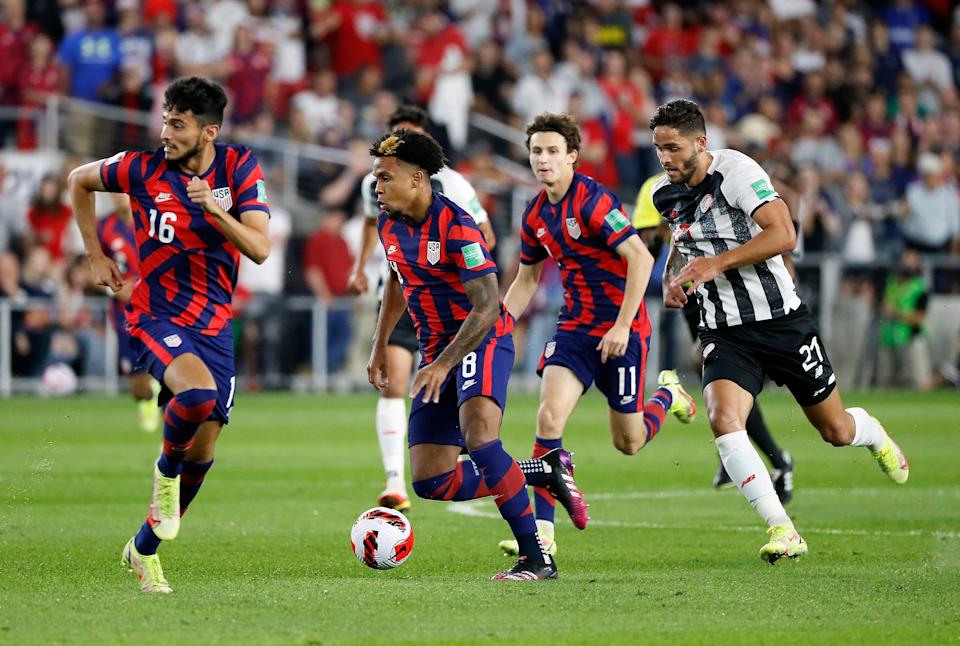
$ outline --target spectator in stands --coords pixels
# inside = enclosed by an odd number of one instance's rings
[[[71,96],[89,101],[99,101],[102,88],[114,78],[120,66],[121,60],[120,38],[116,30],[105,25],[106,9],[102,0],[85,0],[84,5],[85,27],[65,37],[60,46],[59,52],[66,92]]]
[[[935,33],[929,26],[923,25],[917,29],[914,46],[905,50],[902,55],[903,66],[907,73],[921,86],[929,84],[941,90],[945,90],[953,86],[954,78],[950,60],[946,54],[936,49],[934,41]]]
[[[332,373],[342,368],[347,356],[352,333],[351,328],[351,307],[336,306],[335,300],[349,295],[348,282],[353,260],[346,242],[340,232],[347,218],[343,210],[329,210],[322,217],[320,225],[307,241],[303,253],[303,263],[304,277],[310,290],[316,298],[323,301],[328,306],[327,321],[327,372]]]
[[[218,78],[225,76],[229,71],[226,59],[229,49],[221,49],[221,43],[208,23],[203,7],[195,2],[184,6],[184,16],[186,29],[178,34],[174,50],[176,63],[180,73],[186,76],[200,76]]]
[[[496,41],[489,40],[480,44],[476,50],[475,59],[472,75],[472,86],[474,98],[473,110],[504,122],[508,119],[511,111],[507,96],[507,90],[516,80],[503,61],[500,47]]]
[[[797,188],[801,202],[798,215],[803,239],[803,247],[806,252],[819,252],[836,251],[839,245],[838,238],[841,233],[841,222],[831,206],[823,189],[820,174],[813,164],[806,164],[800,168],[797,177]]]
[[[152,66],[154,54],[153,34],[143,26],[140,4],[139,0],[118,0],[117,9],[119,16],[117,31],[119,37],[120,59],[120,66],[138,69],[145,82],[149,83],[152,79]]]
[[[226,84],[231,96],[230,106],[232,107],[231,122],[235,124],[242,124],[252,119],[264,102],[269,102],[272,96],[272,84],[269,77],[273,62],[271,52],[256,42],[252,28],[246,24],[237,25],[234,35],[234,46],[228,58],[230,72],[226,79]]]
[[[503,56],[507,64],[512,67],[518,77],[535,73],[534,64],[534,59],[538,52],[548,50],[549,44],[544,36],[545,22],[545,17],[543,9],[535,3],[524,6],[526,10],[523,30],[515,33],[508,39],[504,49]]]
[[[389,35],[389,24],[386,10],[381,0],[335,0],[325,9],[310,15],[310,35],[316,42],[324,44],[328,50],[327,57],[331,69],[344,87],[352,83],[352,77],[363,68],[369,66],[382,70],[383,66],[380,45]]]
[[[29,108],[44,108],[48,98],[57,94],[61,85],[60,70],[53,57],[53,43],[45,34],[37,34],[29,44],[29,62],[19,69],[16,80],[20,105]],[[34,149],[37,145],[36,122],[32,115],[27,115],[18,122],[18,134],[17,143],[19,149]]]
[[[928,390],[931,386],[932,366],[924,331],[929,292],[921,272],[922,268],[920,256],[916,251],[908,250],[902,254],[899,265],[887,280],[882,303],[882,324],[880,330],[880,343],[877,367],[877,386],[886,387],[906,384],[920,390]]]
[[[525,124],[531,121],[535,116],[544,112],[561,113],[568,111],[570,89],[568,83],[557,75],[553,66],[553,57],[547,49],[540,49],[533,54],[531,72],[523,75],[517,83],[513,91],[512,106],[519,123]]]
[[[906,189],[906,216],[901,227],[904,240],[907,246],[922,253],[949,253],[960,254],[960,197],[955,180],[943,178],[943,162],[938,155],[931,153],[923,153],[917,163],[920,179],[911,183]]]
[[[0,105],[15,105],[23,101],[21,81],[23,72],[32,57],[30,51],[32,42],[38,31],[37,25],[28,21],[23,0],[10,0],[4,3],[2,18],[0,22],[0,84]],[[0,120],[0,145],[5,144],[8,137],[13,131],[8,121]]]
[[[71,222],[72,212],[70,208],[62,199],[62,187],[56,175],[50,174],[43,177],[27,214],[31,243],[45,249],[57,273],[64,268],[64,241],[68,226]]]
[[[312,138],[316,138],[327,129],[338,125],[339,121],[338,113],[339,101],[337,94],[337,78],[333,71],[325,69],[314,72],[310,77],[310,87],[295,94],[291,100],[291,109],[301,114]]]

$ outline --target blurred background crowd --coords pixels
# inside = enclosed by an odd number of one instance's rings
[[[535,186],[525,160],[522,129],[540,111],[569,112],[579,119],[583,136],[580,170],[599,179],[630,205],[644,180],[659,170],[647,123],[657,104],[679,97],[695,99],[707,116],[708,148],[737,148],[756,158],[789,192],[804,251],[797,263],[801,287],[842,356],[835,360],[846,381],[860,387],[902,385],[924,388],[957,382],[957,323],[960,319],[960,10],[949,0],[862,2],[851,0],[753,0],[661,2],[649,0],[75,0],[1,0],[0,30],[0,300],[27,303],[10,313],[8,365],[13,376],[35,377],[53,362],[69,364],[80,376],[109,373],[104,307],[89,306],[93,290],[63,190],[65,174],[77,164],[125,149],[157,146],[163,87],[177,76],[197,74],[221,81],[231,98],[222,138],[251,144],[270,178],[273,250],[266,266],[242,266],[236,325],[239,367],[247,388],[288,386],[292,375],[342,375],[322,386],[361,382],[376,297],[348,294],[347,281],[361,232],[360,182],[371,166],[366,149],[398,105],[412,103],[426,108],[452,164],[473,183],[500,240],[495,252],[507,282],[516,263],[515,220]],[[556,272],[547,272],[531,324],[549,327],[561,297]],[[672,333],[673,317],[664,316],[659,362],[684,362],[685,337]],[[539,350],[530,348],[519,364],[528,374]],[[658,303],[656,280],[649,301]]]

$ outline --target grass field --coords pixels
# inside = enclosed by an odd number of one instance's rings
[[[221,439],[216,462],[176,541],[161,548],[164,568],[176,592],[166,597],[138,594],[134,577],[118,567],[119,551],[143,519],[159,437],[136,432],[133,407],[126,399],[0,400],[0,643],[252,643],[303,644],[368,643],[771,643],[959,643],[960,637],[960,403],[955,393],[847,395],[879,417],[905,448],[912,466],[910,483],[900,489],[885,479],[864,449],[834,449],[821,442],[790,400],[774,392],[761,398],[769,424],[797,461],[795,500],[788,509],[811,547],[808,558],[769,566],[756,556],[766,534],[751,508],[736,491],[716,493],[709,487],[717,456],[703,419],[686,428],[671,422],[654,443],[630,459],[615,452],[609,441],[604,403],[596,396],[585,398],[568,428],[566,446],[576,452],[578,482],[588,494],[593,521],[585,532],[559,524],[558,582],[493,583],[488,576],[510,564],[495,549],[508,532],[491,502],[451,504],[414,500],[415,549],[407,565],[387,573],[361,567],[349,550],[349,530],[356,515],[372,505],[383,481],[372,423],[374,396],[307,397],[272,395],[240,396],[232,423]],[[513,396],[503,432],[508,451],[525,458],[531,445],[536,399]]]

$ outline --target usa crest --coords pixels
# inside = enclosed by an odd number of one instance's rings
[[[427,248],[427,261],[432,265],[436,265],[440,258],[440,242],[436,241],[428,241]]]
[[[554,354],[556,346],[556,341],[551,341],[546,344],[544,352],[544,358],[550,358]]]
[[[575,217],[567,217],[566,220],[566,225],[569,235],[574,239],[578,239],[581,237],[582,233],[579,223]]]
[[[229,187],[224,187],[220,188],[214,188],[212,192],[215,201],[219,207],[225,211],[229,211],[233,205],[232,195]]]
[[[164,343],[171,348],[175,348],[179,347],[182,343],[181,337],[177,334],[173,334],[163,338]]]

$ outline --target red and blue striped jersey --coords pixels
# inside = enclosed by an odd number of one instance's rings
[[[133,213],[140,277],[127,308],[128,321],[135,324],[143,316],[161,319],[214,336],[228,324],[232,316],[231,301],[237,278],[240,252],[222,233],[211,216],[187,197],[186,187],[192,176],[181,172],[176,164],[167,164],[162,147],[152,151],[129,151],[119,153],[101,164],[100,177],[106,191],[128,193]],[[219,205],[236,219],[249,210],[269,213],[262,170],[251,151],[240,145],[215,144],[216,155],[212,166],[199,177],[208,182]]]
[[[551,204],[544,190],[529,203],[522,217],[520,262],[533,266],[550,256],[558,264],[564,287],[564,304],[559,315],[558,330],[579,332],[593,336],[602,336],[615,324],[624,296],[628,263],[615,250],[621,244],[636,233],[618,198],[591,177],[576,172],[568,191],[557,204]],[[645,307],[642,302],[632,326],[633,331],[647,336],[651,330]]]
[[[415,225],[404,219],[391,220],[384,211],[378,215],[378,230],[388,263],[398,277],[406,299],[408,308],[417,331],[423,365],[430,363],[449,345],[472,308],[463,286],[466,282],[498,271],[483,236],[472,218],[452,201],[441,194],[433,193],[434,198],[423,221]],[[501,337],[510,333],[513,327],[513,319],[509,317],[501,301],[499,318],[485,338]]]
[[[134,231],[130,224],[120,219],[115,212],[99,220],[97,227],[97,231],[103,253],[117,264],[125,283],[138,280],[137,249]],[[127,303],[118,299],[111,299],[111,316],[115,329],[121,332],[124,328],[125,322],[122,308]]]

